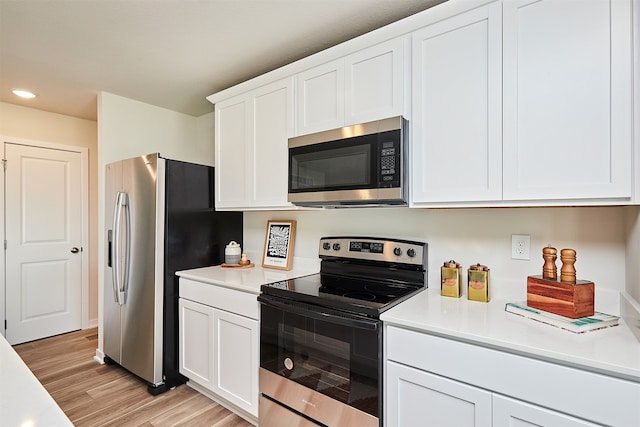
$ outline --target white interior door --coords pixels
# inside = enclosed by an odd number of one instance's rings
[[[5,143],[6,170],[5,174],[6,238],[6,338],[12,345],[80,329],[82,321],[82,162],[80,153],[55,149]]]

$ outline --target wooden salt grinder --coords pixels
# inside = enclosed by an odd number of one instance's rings
[[[576,283],[576,271],[574,265],[576,261],[576,251],[572,249],[561,249],[561,258],[562,264],[560,281],[568,283]]]
[[[557,268],[556,264],[557,254],[557,249],[552,247],[550,245],[542,249],[543,257],[544,261],[542,277],[548,279],[557,279]]]

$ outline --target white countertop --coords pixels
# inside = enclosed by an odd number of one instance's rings
[[[69,426],[73,425],[57,404],[2,335],[0,333],[0,426],[28,426],[32,427],[45,426]]]
[[[258,295],[262,284],[270,283],[313,274],[319,272],[319,268],[312,267],[300,269],[295,269],[287,271],[278,269],[266,268],[256,265],[255,267],[249,268],[223,268],[219,266],[215,266],[179,271],[175,274],[180,277],[229,288]]]
[[[635,337],[622,318],[618,326],[577,334],[537,322],[505,311],[505,303],[516,301],[497,300],[493,299],[488,303],[468,301],[465,296],[459,299],[441,296],[439,288],[430,288],[385,312],[380,316],[386,325],[394,325],[419,331],[443,336],[505,351],[607,374],[637,382],[640,382],[640,343]]]

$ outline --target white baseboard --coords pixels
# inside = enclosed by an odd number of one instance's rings
[[[100,349],[96,349],[96,354],[93,359],[98,363],[100,364],[104,364],[104,354]]]

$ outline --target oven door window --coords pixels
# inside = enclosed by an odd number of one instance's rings
[[[376,159],[371,150],[376,151],[376,137],[363,136],[350,139],[300,147],[290,149],[289,182],[289,192],[328,191],[350,189],[370,189],[377,187],[377,170]]]
[[[350,326],[344,322],[334,323],[329,316],[324,320],[302,314],[296,314],[266,305],[262,305],[261,320],[261,367],[344,403],[377,417],[379,404],[379,336],[380,330],[379,321],[371,320],[372,328],[365,328]]]

